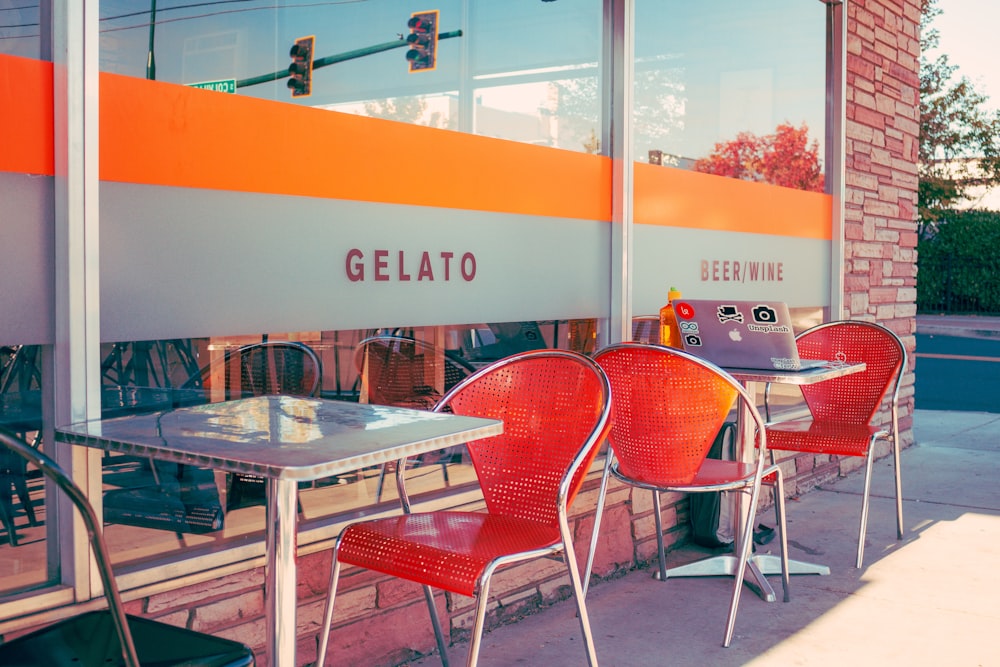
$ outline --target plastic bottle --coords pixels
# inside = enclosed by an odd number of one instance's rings
[[[680,334],[672,304],[674,300],[681,298],[681,292],[674,287],[671,287],[668,294],[668,303],[661,308],[659,313],[660,321],[660,344],[665,346],[682,347]]]

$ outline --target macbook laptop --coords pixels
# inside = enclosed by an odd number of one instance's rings
[[[725,368],[741,368],[757,370],[795,370],[824,365],[828,362],[820,360],[799,360],[790,315],[786,304],[782,302],[682,299],[674,302],[674,310],[685,350]]]

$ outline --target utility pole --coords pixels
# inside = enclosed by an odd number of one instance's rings
[[[155,70],[154,41],[156,14],[156,0],[151,0],[148,47],[146,74],[146,78],[150,80],[155,80]]]

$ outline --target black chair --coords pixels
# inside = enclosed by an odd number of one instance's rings
[[[225,369],[225,396],[227,400],[240,397],[280,394],[298,396],[315,396],[318,392],[322,377],[322,364],[314,350],[306,344],[294,341],[261,341],[240,347],[225,354],[223,362]],[[264,478],[253,475],[233,473],[230,478],[226,504],[227,511],[241,507],[263,503],[266,496]],[[181,388],[210,388],[211,366],[205,366]],[[239,366],[239,380],[238,387],[231,376],[234,362]]]
[[[660,328],[660,320],[658,315],[642,315],[632,317],[632,342],[647,344],[659,344],[660,340],[659,332]]]
[[[126,615],[96,514],[82,491],[54,461],[8,431],[0,429],[0,451],[19,457],[27,465],[37,469],[54,484],[48,488],[57,488],[68,496],[81,515],[88,534],[109,609],[85,612],[0,644],[0,664],[10,667],[101,667],[124,665],[128,667],[155,666],[247,667],[255,665],[255,657],[251,649],[242,643],[197,632],[144,618]]]
[[[5,425],[24,436],[29,431],[36,431],[36,447],[40,429],[40,405],[35,404],[36,410],[23,410],[24,404],[31,402],[29,397],[40,397],[40,379],[39,346],[2,346],[0,350],[0,424],[5,423],[9,407],[15,412],[13,423],[9,422]],[[31,527],[37,524],[29,494],[24,460],[0,450],[0,522],[7,533],[10,546],[18,546],[18,540],[15,523],[17,512],[14,502],[15,493]]]
[[[477,370],[473,365],[460,356],[426,342],[409,337],[381,335],[367,338],[360,342],[355,352],[355,364],[360,376],[363,396],[372,404],[428,410],[433,408],[446,392]],[[461,461],[464,447],[443,450],[433,455],[420,457],[413,464],[420,465],[428,463],[432,457],[440,464],[445,483],[449,482],[447,464]],[[394,464],[382,464],[377,483],[376,500],[381,500],[387,466]]]
[[[314,350],[304,343],[293,341],[263,341],[242,346],[225,354],[223,361],[225,369],[225,399],[273,394],[282,394],[300,396],[316,396],[322,377],[322,365]],[[182,385],[182,389],[210,388],[212,366],[204,366],[199,372]],[[234,361],[239,367],[239,383],[232,377]]]

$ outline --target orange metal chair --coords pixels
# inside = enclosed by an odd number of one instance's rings
[[[869,505],[869,496],[875,442],[882,437],[892,443],[894,457],[897,522],[897,539],[902,539],[903,529],[900,465],[900,447],[898,437],[898,397],[902,373],[906,365],[906,351],[898,336],[878,324],[861,321],[838,321],[819,325],[800,334],[796,340],[800,358],[866,363],[866,371],[800,388],[812,418],[773,423],[767,425],[767,443],[771,451],[789,451],[842,456],[866,457],[866,463],[856,567],[862,566]],[[870,425],[888,393],[892,423],[888,429]]]
[[[433,587],[478,599],[467,665],[477,664],[486,613],[491,577],[496,570],[525,560],[562,555],[574,589],[589,664],[597,662],[568,520],[568,511],[610,425],[610,389],[606,376],[594,362],[580,354],[558,350],[540,350],[515,354],[486,367],[457,385],[435,406],[435,410],[503,420],[504,434],[467,443],[485,500],[486,511],[438,511],[412,514],[405,488],[405,466],[397,465],[397,484],[405,513],[401,516],[354,523],[344,529],[335,543],[329,593],[321,635],[318,666],[324,665],[341,564],[347,563],[422,584],[443,664],[447,665],[446,646],[433,600]]]
[[[746,567],[752,555],[752,533],[761,485],[765,476],[772,477],[776,487],[775,504],[778,527],[784,600],[789,600],[789,586],[783,489],[779,467],[765,464],[765,456],[758,454],[754,463],[707,458],[711,445],[737,399],[744,401],[756,425],[757,441],[762,453],[767,447],[762,419],[743,387],[721,368],[678,349],[638,343],[621,343],[600,350],[594,360],[606,371],[612,388],[614,422],[609,437],[610,450],[603,474],[585,579],[589,583],[610,473],[626,484],[652,491],[659,558],[659,580],[667,579],[659,493],[668,491],[690,493],[728,491],[749,493],[747,516],[741,518],[734,585],[724,637],[723,646],[730,646]]]

